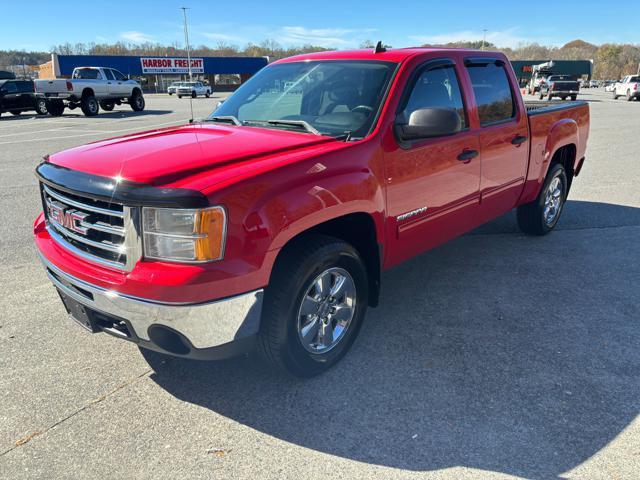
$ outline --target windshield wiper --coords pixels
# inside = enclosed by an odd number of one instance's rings
[[[231,124],[236,126],[240,126],[244,125],[234,116],[230,115],[225,115],[227,116],[214,116],[206,118],[205,121],[212,121],[222,123],[226,123]]]
[[[317,129],[307,122],[303,120],[268,120],[264,121],[260,120],[247,120],[242,123],[244,125],[249,125],[253,124],[258,125],[262,125],[285,126],[289,126],[303,129],[307,132],[316,135],[323,135]]]

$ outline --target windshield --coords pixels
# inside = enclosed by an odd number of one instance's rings
[[[299,130],[300,124],[310,125],[307,131],[333,136],[347,134],[354,138],[366,136],[373,124],[395,68],[395,63],[376,61],[306,61],[272,65],[260,71],[215,110],[210,119],[218,117],[234,117],[243,125],[255,125]]]

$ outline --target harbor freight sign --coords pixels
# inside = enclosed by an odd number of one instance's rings
[[[143,74],[182,74],[189,73],[188,62],[187,58],[148,57],[143,57],[140,59]],[[191,58],[191,69],[192,73],[204,73],[204,60],[201,58]]]

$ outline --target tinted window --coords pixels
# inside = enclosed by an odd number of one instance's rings
[[[638,82],[640,81],[640,77],[636,76],[631,76],[629,80],[630,84],[632,82]]]
[[[115,76],[116,80],[121,81],[127,80],[126,79],[126,78],[122,73],[117,70],[112,70],[112,71]]]
[[[2,89],[8,93],[15,93],[17,92],[17,88],[15,82],[6,82],[2,85]]]
[[[20,93],[30,93],[34,91],[33,88],[33,83],[29,81],[17,81],[15,82],[17,90]]]
[[[471,80],[479,114],[480,122],[482,126],[509,119],[515,116],[515,104],[506,72],[504,67],[492,63],[487,65],[477,65],[469,66],[468,70]]]
[[[107,79],[108,80],[115,80],[115,78],[111,70],[107,69],[105,69],[104,72]]]
[[[79,79],[101,79],[100,71],[96,69],[92,69],[86,68],[85,69],[81,69],[77,70],[74,74],[74,78]]]
[[[466,118],[460,89],[454,67],[452,66],[447,66],[424,71],[418,78],[414,85],[410,96],[404,111],[405,118],[408,120],[412,112],[418,109],[425,108],[443,108],[456,110],[460,116],[462,129],[466,128]]]

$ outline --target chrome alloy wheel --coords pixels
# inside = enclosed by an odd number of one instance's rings
[[[355,283],[351,275],[343,268],[334,267],[326,270],[316,277],[307,289],[302,299],[298,314],[297,328],[299,337],[304,348],[308,351],[315,354],[323,354],[335,347],[344,337],[354,316],[356,305],[356,290]]]
[[[560,178],[556,177],[551,182],[548,187],[545,195],[543,215],[544,215],[544,220],[547,226],[551,226],[558,216],[562,205],[563,197],[563,185]]]

